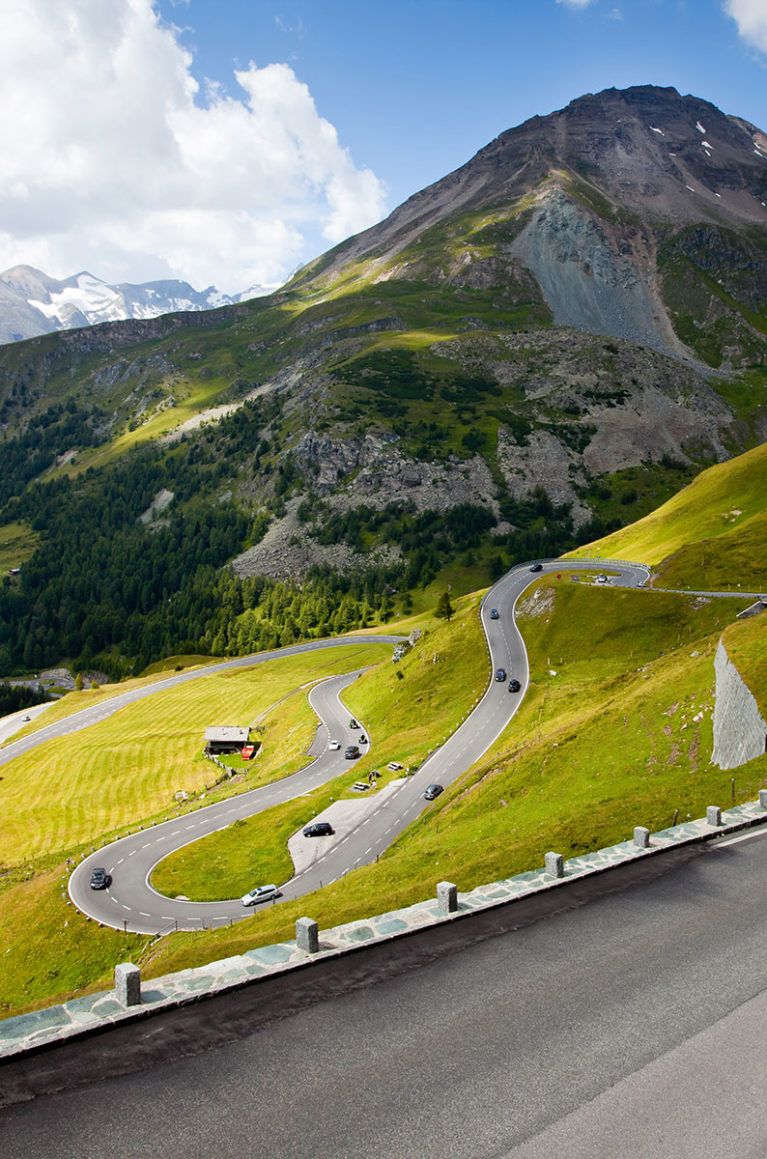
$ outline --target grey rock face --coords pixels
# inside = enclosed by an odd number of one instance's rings
[[[763,754],[767,746],[767,723],[762,716],[755,698],[746,685],[736,667],[729,658],[723,644],[720,640],[715,659],[716,688],[713,727],[714,742],[711,762],[723,769],[735,768]]]
[[[528,224],[512,244],[512,253],[526,262],[540,285],[557,325],[570,326],[582,331],[611,336],[651,347],[669,355],[679,355],[681,348],[668,323],[662,302],[651,291],[649,284],[639,278],[635,266],[626,258],[615,252],[609,238],[595,220],[560,190],[541,202]]]

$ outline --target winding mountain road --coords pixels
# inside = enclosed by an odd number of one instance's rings
[[[212,928],[245,919],[254,912],[241,905],[240,898],[208,903],[169,898],[156,892],[149,883],[155,866],[172,852],[232,823],[308,793],[350,768],[341,751],[330,751],[326,745],[330,737],[345,744],[360,737],[348,727],[349,715],[338,695],[360,675],[356,670],[324,681],[311,690],[310,701],[321,722],[313,750],[319,753],[308,767],[279,781],[121,838],[81,861],[69,877],[69,894],[74,904],[95,921],[130,932],[158,935],[180,929]],[[321,838],[327,850],[280,887],[283,900],[294,899],[331,883],[361,865],[374,861],[430,805],[424,798],[425,787],[433,781],[447,787],[479,760],[510,723],[530,683],[526,650],[515,620],[516,601],[538,576],[525,564],[512,569],[487,593],[480,612],[493,675],[500,667],[508,674],[502,682],[492,678],[482,698],[459,728],[427,758],[419,770],[382,793],[373,808],[365,808],[359,821],[352,821],[330,838]],[[640,564],[610,563],[611,584],[640,587],[649,577],[649,569]],[[186,675],[186,679],[316,648],[317,643],[228,662]],[[608,568],[607,561],[554,561],[541,564],[543,573]],[[108,890],[94,891],[89,888],[90,874],[95,866],[103,866],[113,879]],[[180,681],[173,679],[134,692],[146,695]],[[519,693],[509,693],[508,680],[512,673],[521,685]],[[398,636],[361,638],[395,643]],[[97,707],[101,718],[115,701]],[[491,609],[498,609],[498,619],[491,618]],[[358,643],[361,637],[350,637],[348,643]]]

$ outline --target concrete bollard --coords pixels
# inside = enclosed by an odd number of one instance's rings
[[[127,1007],[141,1005],[141,974],[140,969],[131,963],[122,963],[115,966],[114,983],[115,995],[118,1002]]]
[[[458,908],[457,885],[444,881],[437,884],[437,897],[439,909],[441,914],[447,914],[456,912]]]
[[[721,808],[716,806],[709,806],[707,809],[706,819],[709,826],[721,826],[722,823],[721,818]]]
[[[551,876],[557,878],[562,878],[564,874],[563,855],[550,851],[545,854],[545,872]]]
[[[317,953],[319,949],[319,940],[318,923],[312,919],[303,916],[296,921],[296,941],[298,949],[311,954]]]
[[[634,830],[633,842],[635,846],[642,848],[648,848],[650,843],[650,830],[644,827],[638,826]]]
[[[764,790],[759,790],[759,806],[763,809],[767,809],[767,789],[762,789]]]

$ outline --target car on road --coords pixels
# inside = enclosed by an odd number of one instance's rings
[[[355,718],[351,718],[349,722],[349,728],[356,729],[360,728],[359,724]]]
[[[361,754],[357,745],[351,745],[346,748],[345,753],[345,759],[355,759],[359,758]]]
[[[509,692],[515,693],[520,691],[521,687],[520,681],[516,678],[512,678],[509,682],[508,687]]]
[[[23,722],[28,722],[32,719],[31,718],[29,714],[25,714],[21,718]]]
[[[111,883],[112,879],[103,867],[97,867],[92,870],[89,884],[91,889],[96,890],[100,890],[108,888]]]
[[[424,798],[427,800],[433,800],[443,792],[443,786],[437,783],[433,783],[428,785],[424,793]]]
[[[328,821],[313,822],[302,830],[305,837],[318,837],[331,835],[335,832],[332,826]]]
[[[506,670],[504,668],[500,668],[496,670],[495,678],[496,682],[503,682],[506,680],[507,676]]]
[[[497,608],[492,608],[490,614],[490,618],[493,620],[499,620],[499,612]]]
[[[339,741],[335,740],[330,740],[328,746],[330,751],[339,751],[341,746]]]
[[[542,571],[542,563],[538,562],[530,566],[529,570],[533,573],[537,573]]]
[[[282,896],[275,884],[267,884],[256,888],[247,893],[240,899],[243,906],[252,906],[268,900],[274,899]]]

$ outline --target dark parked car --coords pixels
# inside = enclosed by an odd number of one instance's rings
[[[542,565],[539,561],[530,567],[530,572],[536,573],[542,571]]]
[[[513,678],[509,681],[508,688],[509,692],[515,693],[520,691],[521,685],[518,679]]]
[[[433,800],[443,792],[443,786],[434,782],[433,784],[428,785],[424,793],[424,798],[427,800]]]
[[[499,619],[499,612],[497,608],[492,608],[490,614],[491,619],[495,620]]]
[[[306,837],[317,837],[331,835],[335,832],[330,822],[322,821],[313,823],[303,829],[303,835]]]
[[[111,883],[112,879],[103,867],[97,867],[92,871],[89,884],[91,889],[99,890],[108,888]]]
[[[507,676],[506,670],[504,668],[500,668],[496,671],[495,678],[496,682],[503,682],[506,680]]]

